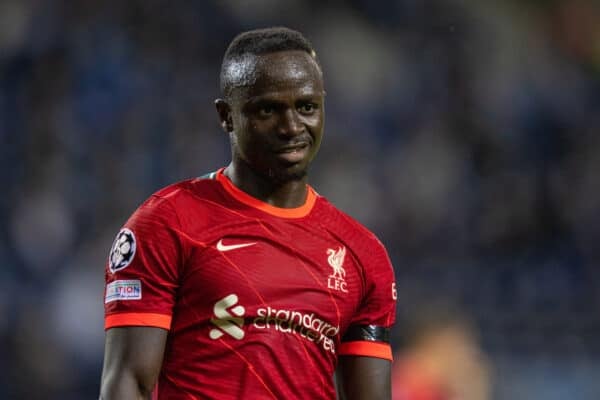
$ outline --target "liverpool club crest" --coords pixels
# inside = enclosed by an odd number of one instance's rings
[[[346,293],[348,292],[347,288],[347,284],[345,280],[346,271],[343,267],[343,265],[346,253],[346,247],[340,247],[336,250],[332,249],[327,249],[328,261],[333,270],[332,274],[328,278],[328,288]]]

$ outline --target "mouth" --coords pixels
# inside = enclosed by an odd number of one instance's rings
[[[291,153],[303,150],[303,149],[308,148],[309,144],[308,142],[300,142],[296,143],[287,145],[281,147],[276,150],[276,153]]]
[[[275,152],[278,158],[283,161],[287,163],[294,164],[300,162],[305,159],[308,155],[310,146],[310,142],[303,142],[305,141],[286,145],[278,148]]]

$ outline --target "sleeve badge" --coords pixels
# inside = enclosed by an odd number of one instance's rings
[[[127,267],[132,262],[136,252],[136,241],[134,233],[129,228],[123,228],[118,233],[113,243],[109,256],[109,269],[113,274]]]

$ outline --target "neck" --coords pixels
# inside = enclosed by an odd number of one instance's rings
[[[258,199],[273,206],[283,208],[294,208],[302,206],[305,203],[307,195],[307,177],[288,180],[279,180],[256,172],[244,163],[237,162],[232,162],[223,172],[237,188]]]

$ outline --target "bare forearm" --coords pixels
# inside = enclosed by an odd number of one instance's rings
[[[101,384],[100,400],[151,400],[152,392],[158,379],[164,351],[164,347],[168,331],[158,328],[127,327],[110,329],[106,334],[105,355]]]
[[[339,396],[340,400],[387,400],[391,399],[390,361],[363,357],[341,357],[337,373],[337,381]]]
[[[391,394],[389,385],[382,385],[368,380],[368,378],[364,378],[360,380],[342,381],[342,386],[339,390],[339,400],[387,400],[391,399]]]
[[[117,374],[110,374],[113,376],[104,376],[101,385],[100,400],[117,400],[121,399],[142,400],[151,400],[152,388],[146,387],[136,379],[132,373],[120,373],[119,376],[114,376]]]

